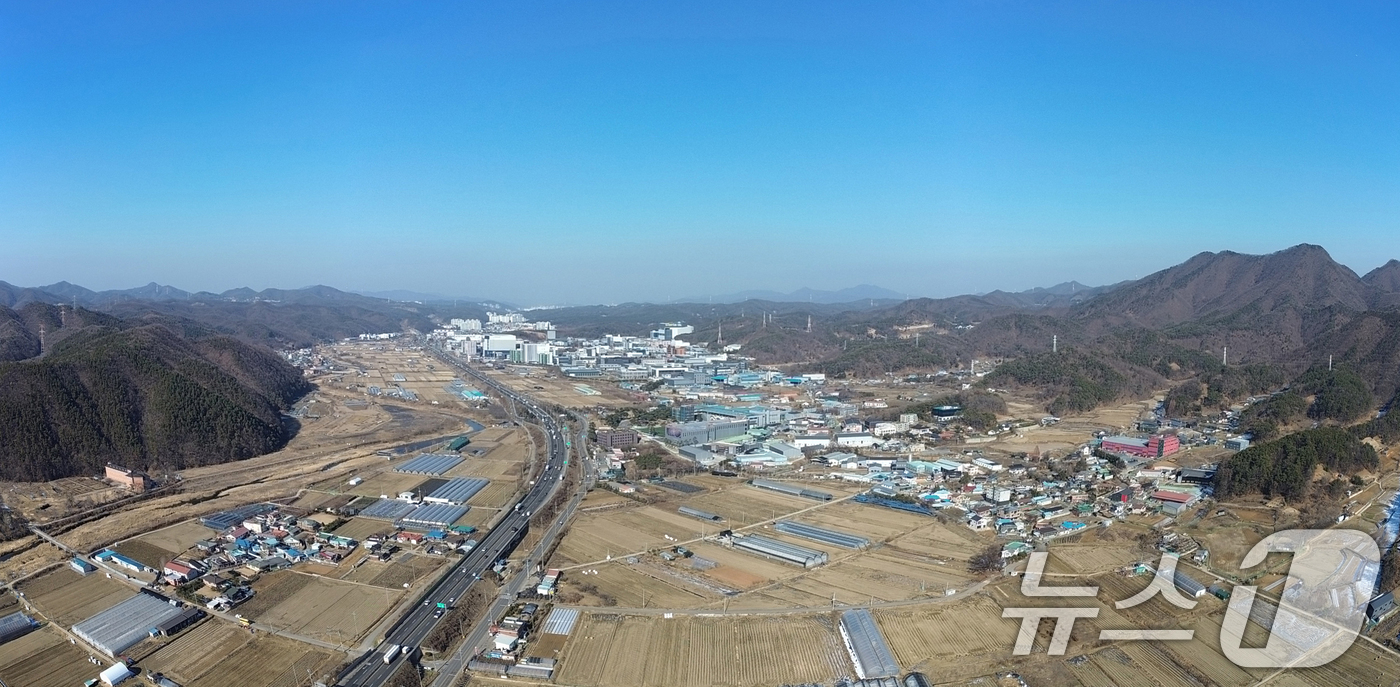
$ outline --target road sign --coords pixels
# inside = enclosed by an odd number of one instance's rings
[[[440,609],[445,609],[447,608],[447,604],[443,602],[439,602],[435,605]]]

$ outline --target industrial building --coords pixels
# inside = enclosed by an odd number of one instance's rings
[[[463,459],[459,456],[454,454],[423,454],[406,462],[395,468],[395,472],[410,474],[422,474],[432,476],[441,475],[461,463]]]
[[[735,536],[732,541],[735,547],[749,552],[801,566],[805,568],[812,568],[827,562],[829,556],[824,552],[758,535]]]
[[[688,446],[747,436],[749,424],[745,419],[734,421],[702,421],[668,424],[666,428],[665,439],[673,444],[680,446]]]
[[[105,478],[117,484],[139,492],[144,491],[153,485],[151,478],[142,472],[111,464],[106,464],[105,469]]]
[[[1110,436],[1103,439],[1101,445],[1102,450],[1110,453],[1131,455],[1144,458],[1158,458],[1172,455],[1180,450],[1180,442],[1178,437],[1174,435],[1155,435],[1146,440],[1123,436]]]
[[[414,511],[418,507],[411,503],[392,499],[382,499],[360,511],[360,516],[368,518],[388,520],[396,520]]]
[[[721,522],[722,518],[717,514],[712,513],[687,506],[682,506],[677,509],[679,513],[714,522]]]
[[[73,626],[73,633],[110,657],[114,657],[148,637],[152,629],[182,615],[183,609],[174,602],[152,592],[143,590],[132,597]]]
[[[453,478],[424,497],[423,501],[427,503],[434,503],[459,505],[463,504],[490,484],[489,480],[481,478]]]
[[[640,435],[637,431],[629,429],[615,429],[601,428],[596,431],[596,440],[599,445],[605,448],[627,448],[640,443]]]
[[[754,479],[749,482],[754,487],[821,501],[829,501],[833,499],[833,494],[817,490],[805,488],[791,483],[764,479]]]
[[[8,642],[39,626],[32,619],[21,612],[15,612],[0,619],[0,643]]]
[[[865,609],[854,609],[843,612],[839,625],[842,637],[853,660],[857,675],[861,679],[898,678],[900,669],[869,611]]]
[[[96,566],[85,560],[80,557],[75,557],[70,560],[70,568],[81,575],[86,575],[97,570]]]
[[[862,549],[870,546],[870,539],[838,531],[789,520],[778,521],[774,526],[775,530],[787,534],[847,549]]]
[[[398,522],[399,526],[422,528],[445,528],[452,524],[469,510],[468,506],[445,504],[428,504],[417,507],[410,513],[402,517]]]

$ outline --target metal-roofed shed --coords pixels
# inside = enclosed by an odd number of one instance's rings
[[[132,597],[109,608],[73,626],[72,631],[78,636],[107,655],[114,657],[149,636],[151,631],[165,622],[182,614],[182,609],[168,600],[152,593],[142,591]]]
[[[555,607],[546,620],[543,626],[542,633],[546,634],[569,635],[576,624],[581,612],[578,609]]]
[[[413,504],[403,501],[388,499],[382,499],[360,512],[360,516],[368,518],[388,520],[396,520],[412,512],[418,507]]]
[[[898,677],[900,669],[869,611],[865,609],[854,609],[843,612],[840,624],[841,634],[853,659],[858,677],[863,679]]]
[[[461,463],[463,459],[455,454],[424,454],[407,461],[403,464],[395,468],[395,472],[413,474],[423,474],[431,476],[441,475]]]
[[[410,513],[402,517],[399,522],[401,525],[422,528],[440,527],[444,528],[452,524],[469,510],[468,506],[445,504],[427,504],[416,508]]]
[[[437,503],[444,503],[458,505],[463,504],[490,484],[489,480],[481,478],[453,478],[424,497],[424,502]]]
[[[697,509],[687,506],[682,506],[677,509],[679,513],[706,520],[717,522],[722,521],[722,517],[717,514]]]
[[[775,530],[787,534],[847,549],[862,549],[870,545],[870,539],[830,529],[790,520],[778,521],[774,526]]]
[[[16,612],[0,618],[0,643],[7,642],[24,634],[37,627],[36,623],[28,616],[21,612]]]

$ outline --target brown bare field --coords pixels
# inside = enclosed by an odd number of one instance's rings
[[[88,663],[86,652],[71,643],[58,631],[51,627],[43,627],[0,646],[0,679],[7,685],[30,687],[69,687],[82,684],[85,679],[96,678],[102,668]]]
[[[558,549],[557,554],[577,563],[582,563],[603,560],[609,555],[617,555],[650,549],[667,544],[666,535],[682,540],[699,537],[706,523],[662,507],[645,507],[620,509],[580,515],[572,525]],[[717,523],[708,525],[708,533],[717,533],[722,527]]]
[[[210,618],[181,633],[172,641],[141,662],[145,669],[165,673],[181,684],[189,684],[205,674],[226,657],[255,639],[253,633],[234,624]]]
[[[705,577],[713,579],[729,587],[742,590],[751,588],[772,580],[796,576],[804,571],[795,565],[789,565],[756,555],[706,542],[695,544],[689,547],[696,555],[720,563],[717,567],[702,573]]]
[[[189,521],[140,536],[137,540],[178,555],[194,547],[196,542],[216,536],[215,531],[202,525],[197,521]]]
[[[217,663],[201,677],[191,682],[189,687],[298,687],[322,676],[322,671],[333,668],[340,659],[337,655],[323,650],[309,648],[305,645],[291,640],[260,633],[255,641],[243,646]]]
[[[493,371],[489,373],[494,379],[516,390],[533,396],[543,401],[571,408],[580,408],[600,406],[618,406],[631,405],[637,402],[634,398],[611,382],[600,380],[582,380],[557,376],[553,373],[531,369],[529,375]],[[575,388],[580,385],[589,387],[598,392],[597,396],[585,394]]]
[[[79,622],[134,595],[135,590],[98,572],[83,576],[65,566],[26,582],[20,586],[20,591],[48,618],[67,627]]]
[[[666,566],[658,562],[634,565],[616,562],[598,566],[596,575],[573,571],[561,577],[560,596],[580,605],[665,608],[693,608],[702,606],[722,598],[719,594],[698,584],[687,582],[686,577],[700,578],[699,573]]]
[[[668,619],[652,616],[627,616],[586,614],[572,633],[555,679],[560,683],[585,687],[687,687],[768,685],[831,681],[854,673],[830,616],[772,617],[681,617]]]
[[[311,582],[314,578],[288,570],[283,570],[264,575],[252,584],[255,593],[253,597],[239,606],[239,613],[256,621],[261,621],[261,616],[271,609],[297,594]]]
[[[472,507],[499,508],[503,506],[513,498],[517,489],[514,481],[509,482],[493,481],[491,484],[475,495],[468,502]]]
[[[1145,555],[1132,545],[1113,546],[1102,544],[1065,544],[1057,543],[1050,546],[1050,557],[1065,566],[1068,572],[1081,574],[1109,572],[1143,559]]]
[[[369,536],[375,534],[389,532],[394,529],[391,523],[381,520],[366,518],[354,517],[334,530],[334,534],[348,537],[362,541]]]
[[[118,544],[112,548],[122,555],[132,558],[153,569],[160,570],[163,565],[177,556],[178,552],[169,550],[140,539],[133,539]]]
[[[350,643],[360,638],[401,596],[400,590],[381,589],[319,577],[296,575],[307,581],[292,595],[254,617],[256,622],[334,643]]]
[[[962,658],[1009,656],[1013,647],[1019,620],[1001,619],[1001,607],[984,597],[974,597],[959,604],[895,609],[877,609],[874,614],[878,624],[897,660],[906,670],[923,669],[936,681],[944,679],[937,672],[937,664],[958,662]]]
[[[400,492],[412,490],[429,479],[426,475],[398,473],[392,470],[397,464],[401,464],[407,459],[401,458],[389,463],[386,470],[366,479],[363,483],[348,489],[346,493],[375,497],[386,496],[394,499]]]
[[[378,587],[402,589],[404,584],[416,584],[428,579],[446,562],[443,558],[410,554],[399,554],[398,558],[382,570],[380,574],[370,580],[368,584]]]

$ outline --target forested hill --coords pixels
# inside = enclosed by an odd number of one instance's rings
[[[279,449],[292,435],[282,420],[282,410],[309,389],[300,372],[274,353],[188,322],[125,320],[80,309],[32,303],[17,311],[0,306],[0,480],[31,481],[97,473],[108,462],[156,472],[247,458]]]

